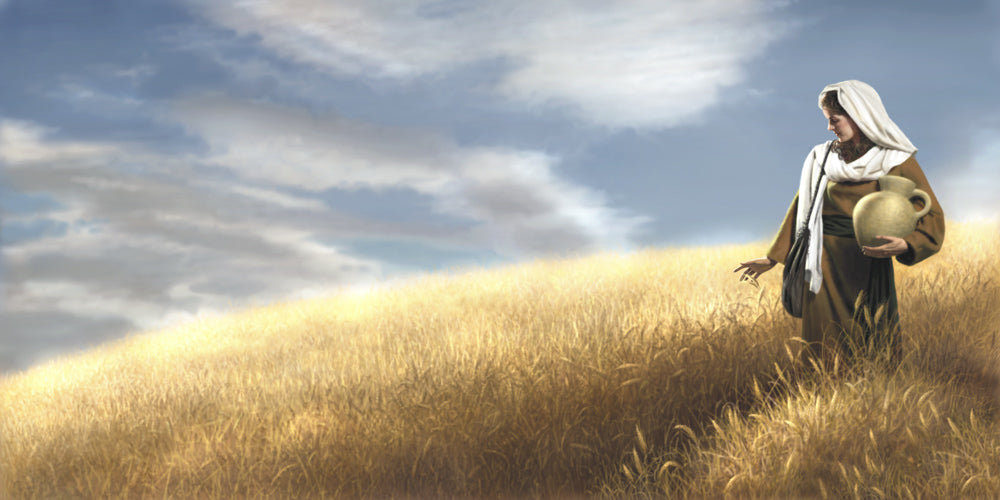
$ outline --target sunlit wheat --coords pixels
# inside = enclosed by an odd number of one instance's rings
[[[758,278],[759,289],[740,282],[732,265],[763,251],[763,245],[657,250],[530,263],[491,270],[469,270],[431,276],[400,287],[269,306],[141,335],[0,379],[0,497],[34,498],[88,497],[254,498],[550,496],[717,497],[976,497],[1000,495],[1000,431],[997,420],[1000,311],[1000,237],[994,226],[952,224],[943,252],[911,269],[897,264],[897,285],[904,332],[905,360],[894,370],[874,361],[829,365],[799,358],[798,323],[783,312],[777,297],[781,269]]]

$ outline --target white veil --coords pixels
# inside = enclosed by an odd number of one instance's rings
[[[867,137],[879,146],[912,154],[918,151],[901,130],[890,118],[878,94],[869,84],[856,80],[848,80],[826,86],[819,96],[819,107],[822,108],[823,96],[830,91],[837,91],[839,103]]]

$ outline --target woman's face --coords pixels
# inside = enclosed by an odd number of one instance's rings
[[[828,122],[828,130],[832,130],[841,143],[854,142],[860,140],[860,132],[855,122],[850,117],[845,114],[835,114],[827,108],[823,108],[822,111]]]

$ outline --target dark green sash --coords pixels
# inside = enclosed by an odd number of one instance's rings
[[[855,237],[853,225],[853,221],[851,217],[836,215],[822,215],[823,223],[823,233],[826,235],[854,238]]]
[[[862,309],[853,312],[855,321],[863,327],[865,344],[878,348],[884,347],[887,340],[895,344],[897,340],[895,334],[899,324],[897,295],[894,282],[894,272],[891,258],[871,258],[872,263]],[[823,234],[832,236],[854,238],[853,222],[851,217],[836,215],[823,215]],[[879,307],[884,305],[884,311],[877,322],[866,319],[865,308],[873,320]],[[881,335],[874,339],[872,338],[874,333],[883,329],[887,331],[891,340]]]

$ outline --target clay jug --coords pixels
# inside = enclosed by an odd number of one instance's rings
[[[880,246],[887,241],[874,238],[878,235],[886,235],[898,237],[904,237],[913,232],[919,219],[931,210],[931,201],[929,195],[916,187],[914,181],[898,176],[885,175],[878,179],[880,190],[865,196],[856,204],[853,213],[853,222],[856,239],[860,246]],[[913,198],[921,198],[925,206],[917,212],[912,202]]]

